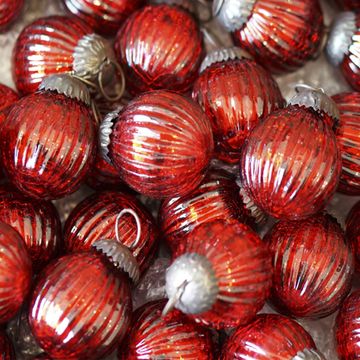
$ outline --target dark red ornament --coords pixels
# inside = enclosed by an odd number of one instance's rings
[[[339,146],[340,145],[342,157],[342,172],[339,185],[338,190],[344,193],[354,195],[360,195],[360,93],[353,92],[351,93],[344,93],[333,96],[333,99],[336,103],[340,112],[340,116],[339,127],[337,128],[336,135]]]
[[[87,250],[97,241],[101,239],[114,239],[116,242],[116,219],[120,212],[125,209],[130,209],[134,211],[139,218],[141,227],[140,239],[138,243],[132,250],[133,254],[136,258],[141,271],[145,270],[153,258],[154,253],[157,248],[158,232],[154,221],[152,217],[148,212],[133,196],[119,192],[112,192],[108,191],[92,195],[81,202],[72,212],[66,222],[65,226],[64,235],[65,247],[68,252],[75,252],[83,250]],[[119,221],[119,240],[126,246],[130,247],[135,240],[138,232],[137,224],[134,217],[130,214],[125,214]]]
[[[122,178],[130,187],[143,194],[151,197],[162,198],[184,195],[194,189],[203,179],[212,155],[213,145],[211,126],[208,120],[198,104],[187,98],[169,91],[154,91],[139,96],[122,109],[118,116],[115,112],[112,118],[106,117],[101,126],[100,132],[103,155],[116,166],[120,173]]]
[[[179,359],[188,360],[213,360],[213,350],[210,332],[193,322],[187,317],[180,312],[176,310],[162,318],[162,310],[165,305],[164,301],[156,301],[144,305],[135,312],[130,333],[124,342],[124,346],[120,351],[119,360],[162,359],[175,360]]]
[[[296,317],[306,317],[315,318],[324,317],[334,312],[345,298],[350,290],[354,266],[354,258],[351,250],[345,241],[345,236],[340,226],[334,218],[326,214],[319,214],[308,219],[299,221],[281,221],[276,224],[267,235],[265,239],[269,244],[272,253],[274,271],[273,276],[272,299],[277,308],[283,313]]]
[[[145,0],[104,0],[100,1],[92,0],[63,0],[68,10],[81,18],[94,29],[98,33],[106,35],[114,35],[119,28],[123,21],[127,19],[131,13],[140,8],[145,2]]]
[[[0,287],[1,291],[0,300],[0,323],[4,323],[11,319],[17,312],[20,308],[26,297],[30,289],[32,273],[31,266],[31,261],[24,242],[19,233],[7,224],[0,222]]]
[[[189,90],[197,76],[202,59],[203,51],[202,37],[198,25],[190,13],[178,6],[162,5],[146,6],[129,17],[117,34],[115,45],[115,50],[118,60],[126,73],[128,90],[133,93],[159,89],[167,89],[182,92]]]
[[[342,9],[347,10],[360,10],[360,2],[357,0],[337,0],[337,2]]]
[[[357,202],[352,208],[346,219],[346,235],[349,241],[351,246],[354,250],[355,254],[355,266],[357,271],[360,272],[360,220],[359,222],[360,216],[360,202]]]
[[[238,328],[228,339],[224,345],[221,360],[246,359],[262,360],[277,359],[286,359],[290,360],[299,359],[320,360],[325,359],[317,350],[314,342],[310,335],[295,321],[281,315],[269,314],[262,314],[257,316],[253,322],[245,326]]]
[[[14,360],[16,359],[14,349],[12,344],[10,340],[4,331],[0,331],[0,360]]]
[[[19,98],[18,94],[10,88],[5,85],[1,84],[0,85],[0,128],[1,128],[10,109],[11,105],[13,105]]]
[[[24,0],[1,0],[0,3],[0,32],[6,30],[6,29],[9,25],[11,23],[17,18],[22,9],[24,4]]]
[[[274,112],[265,118],[253,131],[243,149],[240,168],[242,185],[245,192],[259,208],[276,218],[292,220],[304,218],[321,210],[330,199],[337,187],[341,171],[341,154],[338,148],[336,138],[332,128],[339,116],[335,103],[322,92],[305,87],[298,89],[298,94],[291,100],[291,104],[286,108]]]

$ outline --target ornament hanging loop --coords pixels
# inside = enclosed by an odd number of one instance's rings
[[[128,247],[129,249],[133,249],[139,244],[141,236],[141,224],[140,219],[136,212],[130,208],[126,208],[121,211],[117,216],[115,226],[115,232],[116,240],[120,243],[121,243],[119,231],[119,222],[122,217],[126,214],[131,214],[135,219],[137,227],[137,234],[135,239],[133,243],[129,246]]]
[[[185,289],[189,282],[186,279],[177,289],[177,290],[173,297],[169,299],[164,308],[162,312],[162,316],[165,316],[171,311],[175,308],[175,306],[180,300],[185,290]]]

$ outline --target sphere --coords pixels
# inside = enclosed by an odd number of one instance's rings
[[[9,25],[10,24],[17,18],[21,11],[24,5],[24,0],[1,0],[0,5],[0,32],[1,32],[7,29]]]
[[[355,266],[357,271],[360,272],[360,221],[359,223],[360,215],[360,202],[357,202],[352,208],[347,217],[346,222],[346,235],[349,241],[351,246],[354,250],[355,254]]]
[[[3,124],[10,109],[11,105],[12,105],[18,101],[19,97],[17,93],[13,90],[5,85],[1,84],[0,85],[0,128],[1,128]]]
[[[15,356],[15,352],[12,344],[10,340],[4,331],[1,331],[0,334],[0,359],[3,360],[12,360],[16,359]]]

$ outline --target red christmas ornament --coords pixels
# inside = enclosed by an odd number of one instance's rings
[[[253,131],[243,149],[240,168],[243,189],[256,205],[269,214],[277,218],[290,220],[303,218],[314,214],[323,208],[336,190],[341,170],[341,155],[337,145],[335,135],[331,127],[339,117],[339,113],[335,103],[322,92],[306,87],[300,87],[296,96],[291,101],[289,106],[284,109],[274,112],[265,118]]]
[[[81,202],[72,212],[66,222],[65,226],[64,235],[65,247],[68,252],[75,252],[83,250],[87,250],[97,241],[101,239],[112,239],[121,241],[122,244],[129,247],[133,244],[138,234],[138,225],[134,216],[129,213],[121,217],[118,222],[118,238],[116,235],[116,220],[120,212],[127,208],[134,211],[139,219],[140,225],[140,237],[138,243],[131,249],[137,261],[142,272],[147,268],[153,257],[154,253],[157,248],[157,242],[158,232],[154,221],[152,217],[147,211],[133,196],[118,192],[112,192],[108,191],[92,195]]]
[[[326,51],[330,62],[341,70],[346,80],[355,90],[360,91],[360,43],[358,39],[360,35],[360,13],[352,12],[343,12],[336,16],[332,25],[327,44]]]
[[[194,189],[203,179],[213,151],[213,145],[211,125],[199,106],[193,101],[175,93],[167,91],[153,91],[140,96],[131,102],[118,114],[116,112],[105,118],[100,128],[100,140],[104,157],[114,164],[119,171],[123,180],[131,187],[144,195],[157,198],[164,198],[172,196],[184,195]]]
[[[30,289],[32,272],[31,267],[31,261],[24,242],[18,232],[6,224],[0,222],[0,287],[1,291],[0,302],[0,323],[5,323],[15,315],[21,306],[27,295]]]
[[[16,359],[15,354],[12,343],[11,342],[8,337],[4,331],[0,331],[0,360],[12,360]]]
[[[352,92],[354,93],[344,93],[333,96],[333,99],[336,103],[340,112],[340,119],[339,126],[336,132],[337,140],[341,148],[342,160],[342,172],[338,190],[347,194],[360,195],[360,93]]]
[[[310,335],[296,322],[284,316],[272,314],[262,314],[256,316],[255,320],[251,323],[243,327],[238,328],[228,339],[223,348],[223,352],[220,360],[247,359],[262,360],[277,359],[282,359],[293,360],[297,359],[320,360],[325,359],[317,350],[314,342]]]
[[[337,2],[341,8],[342,8],[345,10],[360,10],[360,2],[357,0],[337,0]]]
[[[360,216],[360,202],[357,202],[353,207],[347,217],[346,222],[346,235],[351,245],[355,252],[355,266],[357,271],[360,272],[360,220],[359,222]]]
[[[44,80],[38,92],[21,99],[12,108],[7,118],[2,131],[1,148],[2,162],[11,182],[20,190],[26,194],[34,197],[48,199],[60,198],[77,190],[92,164],[95,153],[95,130],[91,111],[89,106],[90,102],[89,92],[81,82],[65,75],[55,75]]]
[[[251,320],[264,305],[265,301],[269,294],[272,273],[270,253],[259,237],[250,228],[235,220],[229,222],[217,221],[201,225],[183,239],[174,253],[172,265],[167,269],[166,278],[166,291],[170,300],[164,311],[166,314],[173,305],[186,314],[190,314],[199,322],[217,329],[231,327],[246,323]]]
[[[269,244],[272,253],[274,270],[273,277],[272,298],[274,303],[281,312],[296,317],[308,317],[315,318],[327,316],[336,310],[351,289],[351,283],[354,266],[354,260],[352,252],[345,242],[345,236],[340,226],[334,218],[326,214],[320,214],[308,219],[299,221],[278,222],[266,236],[266,240]]]
[[[261,118],[279,108],[283,107],[284,103],[280,90],[274,79],[257,63],[245,57],[243,52],[238,48],[215,50],[206,57],[201,67],[201,74],[194,84],[193,97],[201,105],[211,122],[216,145],[216,153],[218,158],[231,163],[239,160],[242,146],[251,131]]]
[[[189,90],[197,76],[202,59],[203,49],[202,38],[199,27],[190,13],[178,6],[162,5],[151,5],[143,8],[130,16],[118,33],[115,43],[115,50],[118,60],[126,73],[128,90],[133,93],[159,89],[167,89],[182,92]]]
[[[213,6],[214,15],[226,29],[232,33],[235,44],[247,50],[259,63],[272,72],[279,73],[294,71],[302,66],[309,60],[315,57],[319,51],[324,31],[323,14],[318,0],[263,0],[215,0]]]
[[[0,32],[6,30],[9,24],[13,22],[18,16],[22,9],[24,4],[24,0],[1,0],[0,3]]]
[[[11,105],[13,105],[19,98],[18,94],[10,88],[2,84],[0,84],[0,129],[3,124],[10,109]]]
[[[360,291],[358,290],[352,293],[345,301],[340,309],[336,320],[335,331],[337,347],[337,354],[340,360],[358,359],[360,355],[360,344],[359,339],[360,325]]]
[[[145,2],[145,0],[104,0],[100,1],[92,0],[63,0],[69,11],[83,19],[88,24],[98,33],[106,35],[114,35],[124,20],[133,12],[141,7]]]
[[[163,301],[158,301],[149,303],[144,305],[135,312],[132,324],[132,329],[124,343],[124,347],[120,350],[119,359],[126,360],[155,359],[166,359],[173,360],[177,359],[190,360],[194,359],[201,360],[209,360],[213,359],[213,352],[210,332],[193,322],[180,312],[175,310],[163,318],[161,312],[165,304]]]

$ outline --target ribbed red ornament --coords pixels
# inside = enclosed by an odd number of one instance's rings
[[[30,289],[32,273],[31,265],[31,261],[24,242],[19,233],[8,225],[0,222],[0,287],[1,291],[0,298],[0,323],[4,323],[11,319],[18,311],[25,299]]]
[[[337,2],[342,9],[347,10],[360,10],[360,2],[357,0],[337,0]]]
[[[179,311],[175,310],[163,318],[161,313],[165,305],[164,301],[156,301],[144,305],[135,312],[130,333],[124,342],[124,346],[120,349],[119,360],[126,360],[155,359],[162,359],[175,360],[179,359],[188,360],[209,360],[213,359],[213,351],[210,332],[193,322]]]
[[[93,32],[91,28],[80,20],[74,17],[58,16],[52,16],[44,18],[38,19],[23,29],[18,38],[13,51],[13,75],[16,86],[19,92],[23,94],[27,94],[35,92],[43,79],[47,76],[54,74],[71,72],[73,68],[73,52],[79,40],[84,36]]]
[[[16,359],[14,349],[12,344],[10,340],[4,331],[0,331],[0,360],[14,360]]]
[[[360,273],[360,220],[359,222],[360,216],[360,202],[357,202],[352,208],[346,219],[346,235],[355,253],[355,262],[356,270]]]
[[[318,0],[256,0],[252,9],[250,16],[244,25],[233,33],[233,38],[235,43],[246,50],[263,66],[273,72],[278,73],[293,71],[303,66],[306,62],[314,57],[319,50],[322,40],[324,27],[323,20],[323,14]]]
[[[19,232],[26,244],[35,270],[39,270],[50,260],[56,256],[62,242],[60,218],[54,205],[50,202],[27,198],[20,193],[13,191],[5,191],[0,193],[0,221],[9,225]]]
[[[261,118],[283,106],[284,102],[279,88],[274,79],[259,65],[252,60],[244,58],[215,63],[206,68],[195,82],[192,96],[201,106],[211,121],[215,142],[216,154],[219,159],[233,163],[239,160],[242,146],[251,131]]]
[[[54,92],[42,91],[23,98],[13,106],[3,127],[1,143],[1,154],[4,168],[12,183],[24,193],[33,197],[49,199],[60,198],[77,190],[84,179],[94,159],[96,147],[95,138],[95,130],[90,109],[82,102]]]
[[[50,264],[41,275],[34,291],[29,310],[29,320],[32,331],[40,346],[54,359],[99,359],[114,349],[124,336],[131,321],[131,297],[128,277],[122,272],[114,271],[107,259],[99,254],[82,252],[65,256]]]
[[[143,271],[147,268],[152,259],[158,244],[157,243],[158,232],[153,218],[143,206],[133,196],[119,192],[112,192],[108,191],[92,195],[81,202],[72,212],[66,222],[64,232],[65,249],[69,252],[75,252],[83,250],[88,250],[94,242],[103,239],[114,239],[116,242],[115,229],[116,218],[123,209],[130,209],[134,210],[140,219],[141,229],[141,235],[139,243],[131,250],[138,262],[140,269]],[[134,217],[130,214],[125,214],[119,221],[119,236],[122,243],[129,247],[135,241],[138,229]]]
[[[340,113],[340,121],[336,133],[338,144],[340,145],[342,157],[342,172],[339,185],[338,190],[344,193],[354,195],[360,195],[360,93],[354,92],[338,94],[332,97],[339,109]]]
[[[272,253],[274,270],[273,277],[272,300],[280,312],[296,317],[306,317],[315,318],[324,317],[335,311],[347,295],[351,288],[351,284],[354,267],[354,259],[352,251],[345,241],[345,235],[337,221],[328,214],[319,214],[308,219],[299,221],[278,222],[267,235],[265,239],[269,244]]]
[[[316,349],[315,343],[309,334],[295,321],[281,315],[269,314],[262,314],[257,316],[253,322],[243,327],[238,328],[228,339],[224,345],[221,360],[246,359],[262,360],[277,359],[288,359],[286,360],[300,359],[319,360],[324,359]]]
[[[145,2],[145,0],[104,0],[100,1],[94,0],[63,0],[69,11],[83,19],[87,23],[98,33],[106,35],[114,35],[121,25],[123,21],[129,17],[131,13],[140,8]]]
[[[137,93],[157,89],[167,89],[182,92],[189,90],[197,76],[202,59],[203,51],[202,37],[198,26],[195,20],[188,12],[177,6],[161,5],[146,6],[135,13],[127,20],[119,31],[115,43],[115,50],[119,61],[126,73],[128,90],[133,93]]]
[[[0,129],[10,109],[11,105],[13,105],[19,98],[18,94],[10,88],[5,85],[1,84],[0,85]]]
[[[310,108],[300,107],[296,105],[289,105],[287,108],[274,112],[264,119],[253,131],[243,149],[241,164],[240,168],[242,184],[246,192],[255,203],[263,210],[276,218],[293,220],[307,217],[321,210],[334,193],[337,187],[341,170],[341,157],[333,130],[327,124],[327,116],[322,117]]]
[[[0,31],[4,31],[8,27],[10,23],[14,21],[22,10],[24,4],[24,0],[1,0],[0,5]]]
[[[116,119],[110,139],[109,155],[115,165],[120,172],[122,178],[130,187],[143,194],[151,197],[162,198],[183,195],[194,189],[203,179],[213,151],[213,142],[210,122],[202,111],[199,105],[187,98],[169,91],[154,91],[139,96],[125,107]]]

